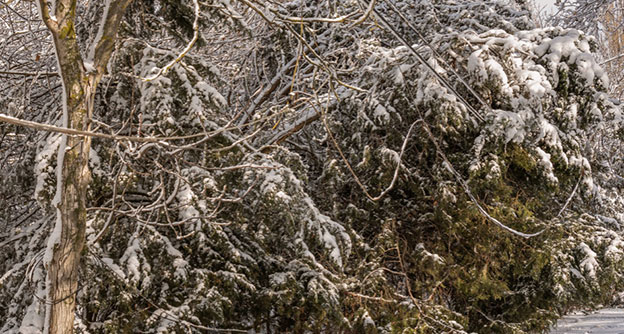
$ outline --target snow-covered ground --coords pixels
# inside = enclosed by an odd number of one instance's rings
[[[609,309],[603,309],[595,313],[584,315],[571,315],[563,317],[553,329],[550,334],[624,334],[624,309],[617,309],[611,308]]]

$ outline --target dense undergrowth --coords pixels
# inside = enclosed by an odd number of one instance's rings
[[[261,68],[240,64],[241,68],[218,65],[237,56],[212,49],[206,33],[196,50],[165,75],[148,82],[141,79],[175,56],[174,52],[137,40],[144,39],[156,45],[162,35],[188,38],[192,15],[187,2],[167,1],[157,4],[131,6],[121,43],[112,61],[110,82],[101,93],[96,119],[120,134],[159,136],[211,133],[204,139],[187,138],[171,144],[136,144],[94,140],[87,249],[84,253],[76,328],[77,333],[186,333],[225,328],[261,333],[544,333],[565,311],[608,304],[623,287],[624,244],[619,227],[623,220],[621,110],[605,93],[609,81],[596,60],[594,39],[576,30],[533,27],[527,12],[500,2],[391,1],[414,24],[415,32],[382,0],[376,7],[441,76],[436,76],[373,15],[358,25],[318,22],[302,24],[285,21],[274,27],[257,18],[253,22],[264,36],[253,49]],[[37,333],[44,304],[31,294],[42,290],[43,269],[35,260],[46,239],[46,214],[23,229],[4,231],[8,234],[28,233],[29,238],[1,245],[0,269],[13,272],[0,278],[0,316],[3,333]],[[55,135],[38,146],[36,200],[46,210],[55,188]],[[255,36],[249,22],[236,15],[234,6],[206,7],[205,31]],[[358,9],[357,2],[347,1],[328,6],[317,1],[283,2],[275,13],[300,17],[331,17]],[[248,107],[257,97],[241,87],[260,76],[265,86],[254,87],[260,94],[278,76],[287,78],[255,110]],[[164,32],[152,28],[165,7],[179,21]],[[241,105],[254,112],[241,118]]]

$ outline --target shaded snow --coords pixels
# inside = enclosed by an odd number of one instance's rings
[[[624,309],[604,309],[595,313],[587,315],[579,314],[569,315],[562,318],[550,332],[550,334],[583,334],[587,333],[598,334],[615,334],[624,333]]]

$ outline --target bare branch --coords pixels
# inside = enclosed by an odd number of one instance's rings
[[[182,52],[174,59],[163,67],[158,70],[155,74],[151,76],[146,78],[142,78],[143,82],[148,82],[156,79],[161,75],[165,74],[188,53],[197,41],[199,37],[199,25],[200,9],[198,0],[193,0],[195,8],[195,17],[193,25],[194,34],[192,39]]]
[[[276,117],[285,113],[285,112],[278,113],[257,119],[251,122],[237,126],[225,126],[216,130],[203,132],[182,136],[156,137],[146,137],[128,136],[100,133],[55,126],[16,118],[2,114],[0,114],[0,122],[31,128],[36,130],[52,132],[66,134],[71,136],[88,137],[132,142],[149,143],[156,143],[168,145],[164,143],[168,141],[184,140],[198,138],[212,137],[231,130],[239,130],[241,126],[257,124]]]
[[[31,72],[11,71],[0,71],[0,75],[5,75],[26,76],[58,76],[60,75],[56,72]]]

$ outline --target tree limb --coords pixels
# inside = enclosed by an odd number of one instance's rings
[[[108,3],[105,17],[100,25],[98,34],[99,38],[96,42],[92,49],[93,50],[90,61],[91,59],[96,70],[100,75],[104,74],[109,60],[114,49],[115,37],[119,29],[119,24],[124,14],[126,9],[133,0],[113,0]]]

